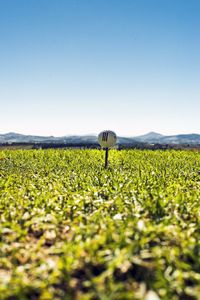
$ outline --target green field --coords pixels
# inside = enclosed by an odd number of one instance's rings
[[[84,299],[120,299],[175,300],[200,299],[200,152],[172,151],[143,151],[137,150],[122,151],[110,150],[110,164],[108,169],[104,169],[104,152],[97,150],[9,150],[0,152],[0,299],[31,299]]]

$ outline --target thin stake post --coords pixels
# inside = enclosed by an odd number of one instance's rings
[[[109,149],[107,147],[105,150],[105,168],[107,168],[108,164],[108,153]]]

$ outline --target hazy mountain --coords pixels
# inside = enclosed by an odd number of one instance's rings
[[[34,143],[48,141],[54,140],[57,139],[53,137],[37,136],[27,135],[19,134],[11,132],[12,133],[2,134],[0,136],[0,143]]]
[[[96,143],[97,141],[97,137],[95,136],[65,136],[61,137],[47,136],[42,136],[26,135],[14,133],[10,132],[12,133],[2,134],[0,134],[0,142],[1,144],[6,143],[67,143],[74,143],[74,144],[83,142],[84,143]]]
[[[171,144],[200,144],[200,134],[182,134],[180,135],[166,136],[160,139],[160,143]]]
[[[149,133],[138,137],[134,137],[135,140],[142,142],[150,143],[169,144],[200,144],[200,134],[184,134],[168,136],[165,136],[158,133],[152,132]]]
[[[41,136],[27,135],[19,134],[11,132],[6,134],[0,134],[0,144],[11,143],[48,143],[81,144],[97,144],[97,136],[93,135],[78,136],[65,136],[61,137],[45,136]],[[147,134],[135,137],[118,137],[118,144],[123,145],[133,145],[138,143],[159,144],[184,144],[195,145],[200,144],[200,134],[183,134],[177,135],[167,136],[154,132],[149,132]]]
[[[134,137],[134,139],[138,141],[150,143],[154,143],[163,138],[164,136],[161,134],[154,132],[150,132],[144,135]]]

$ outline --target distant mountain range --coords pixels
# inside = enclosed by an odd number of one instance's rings
[[[200,144],[200,134],[194,134],[196,133],[188,134],[183,134],[166,136],[155,132],[150,132],[146,134],[136,137],[134,137],[134,139],[141,142],[149,143],[170,144]]]
[[[93,135],[78,136],[65,136],[61,137],[47,136],[43,136],[25,135],[11,132],[6,134],[0,134],[0,144],[10,143],[33,143],[40,144],[38,143],[57,144],[61,144],[59,143],[66,144],[97,144],[97,136]],[[128,145],[137,143],[158,144],[171,144],[180,145],[184,144],[195,145],[200,145],[200,134],[183,134],[167,136],[154,132],[150,132],[144,135],[131,137],[118,137],[118,144],[123,145]]]

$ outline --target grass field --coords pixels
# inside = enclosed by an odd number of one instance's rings
[[[174,300],[200,299],[200,152],[172,151],[142,151],[138,150],[122,151],[110,150],[110,164],[108,169],[104,170],[104,152],[96,150],[9,150],[0,152],[0,299],[31,299],[84,299],[116,299]]]

